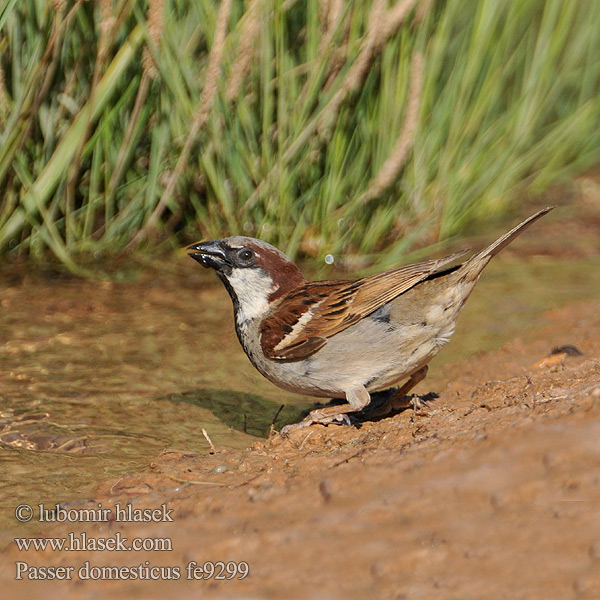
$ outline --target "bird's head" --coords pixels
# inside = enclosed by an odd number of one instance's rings
[[[306,281],[298,267],[282,252],[270,244],[254,238],[238,236],[197,243],[187,247],[188,255],[205,267],[214,269],[225,285],[234,303],[238,320],[245,320],[258,317],[266,313],[276,301]]]

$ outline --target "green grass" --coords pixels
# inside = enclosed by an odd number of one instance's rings
[[[481,220],[495,218],[525,196],[576,175],[600,160],[600,2],[457,0],[418,2],[402,22],[394,22],[394,9],[383,3],[255,0],[251,2],[182,1],[140,3],[133,0],[49,3],[38,0],[5,1],[0,19],[0,252],[39,260],[52,254],[77,274],[90,255],[157,247],[157,241],[176,247],[192,239],[244,233],[275,243],[293,256],[374,255],[385,248],[387,261],[416,246],[442,240]]]

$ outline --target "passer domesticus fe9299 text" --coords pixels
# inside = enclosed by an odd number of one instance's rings
[[[205,267],[214,269],[223,282],[233,301],[236,331],[241,344],[253,365],[270,381],[286,390],[318,397],[346,399],[347,403],[313,410],[302,422],[285,427],[282,432],[316,423],[328,423],[347,419],[346,414],[364,409],[370,403],[370,392],[384,389],[407,379],[394,398],[400,398],[425,377],[428,363],[449,340],[454,331],[458,314],[470,294],[482,271],[492,258],[531,224],[554,207],[548,207],[533,215],[461,265],[445,267],[469,250],[445,257],[402,267],[353,281],[330,281],[308,282],[294,263],[278,249],[258,239],[239,236],[197,243],[188,248],[189,255]]]

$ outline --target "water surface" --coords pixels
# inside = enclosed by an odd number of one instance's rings
[[[97,482],[134,469],[146,468],[154,456],[167,447],[203,452],[209,449],[201,428],[206,429],[216,446],[237,448],[246,447],[268,432],[272,422],[278,427],[298,419],[311,400],[279,390],[253,370],[235,338],[229,297],[213,275],[186,263],[177,263],[174,274],[161,269],[141,274],[135,282],[103,283],[64,278],[3,278],[0,288],[0,472],[0,529],[15,528],[14,507],[22,501],[34,505],[87,497]],[[518,259],[500,256],[490,264],[463,312],[454,338],[436,360],[437,364],[463,359],[474,352],[496,348],[511,338],[534,336],[543,310],[600,295],[599,260]]]

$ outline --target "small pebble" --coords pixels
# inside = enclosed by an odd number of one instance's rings
[[[575,592],[579,595],[585,595],[586,598],[592,598],[588,594],[596,589],[597,591],[596,583],[591,578],[583,577],[578,579],[573,582],[573,588]]]
[[[595,561],[600,561],[600,541],[597,541],[590,546],[588,550],[590,557]]]
[[[210,471],[213,473],[217,473],[217,474],[226,472],[227,470],[228,472],[228,467],[225,465],[219,465],[217,466]]]
[[[554,469],[557,465],[558,463],[556,454],[553,452],[548,452],[543,456],[542,461],[544,465],[547,469]]]
[[[319,490],[323,498],[325,503],[328,503],[331,499],[332,495],[331,488],[331,483],[329,479],[323,479],[319,485]]]
[[[579,349],[572,345],[564,345],[553,348],[550,353],[551,355],[558,354],[564,354],[568,356],[581,356],[582,352]]]
[[[505,494],[501,492],[498,492],[493,494],[490,498],[490,502],[494,510],[498,510],[503,509],[507,503],[507,499]]]
[[[372,577],[376,579],[380,579],[384,574],[385,571],[383,563],[380,561],[373,563],[370,568],[370,570]]]

